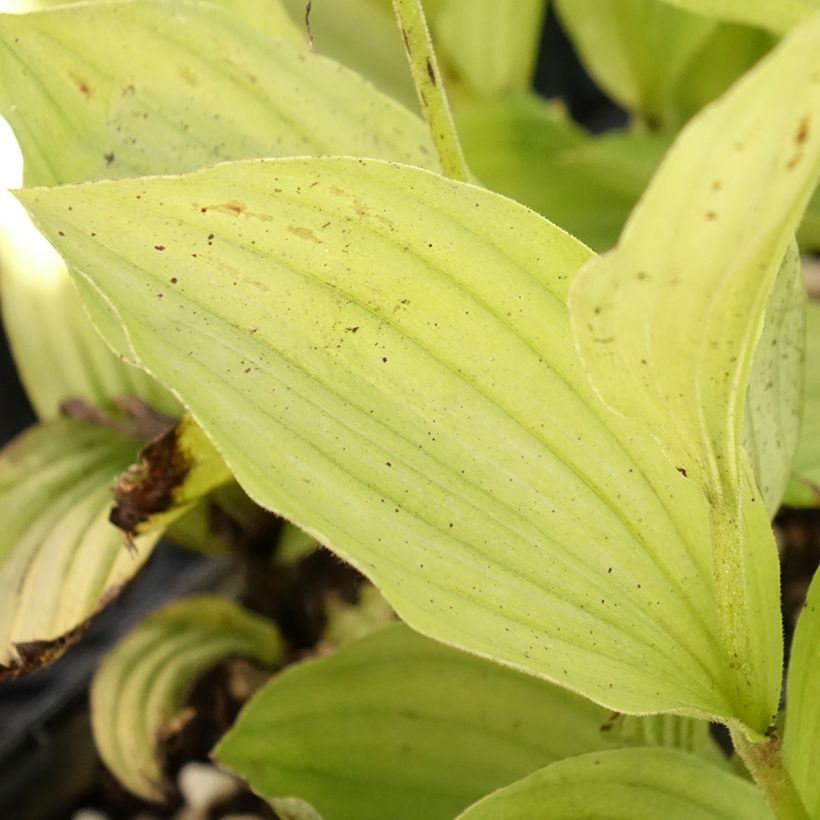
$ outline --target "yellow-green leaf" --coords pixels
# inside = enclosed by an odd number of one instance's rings
[[[93,424],[64,419],[31,428],[0,452],[0,592],[0,676],[25,673],[55,659],[83,632],[89,620],[121,591],[150,555],[155,538],[140,538],[133,552],[126,551],[122,533],[108,522],[113,480],[134,458],[140,443]]]
[[[800,430],[806,326],[806,305],[807,297],[799,251],[795,243],[790,244],[766,306],[765,322],[749,375],[746,403],[742,431],[742,442],[752,466],[769,515],[773,517],[780,505],[791,473]]]
[[[103,762],[128,790],[147,800],[160,801],[167,795],[160,751],[160,735],[181,709],[188,691],[198,676],[217,661],[229,656],[247,656],[266,666],[271,666],[279,660],[281,650],[278,632],[272,623],[223,598],[203,595],[180,600],[155,611],[141,621],[107,655],[95,675],[91,690],[91,719],[95,742]]]
[[[689,483],[699,487],[708,505],[713,548],[710,560],[718,599],[721,641],[729,658],[738,699],[755,710],[758,728],[773,713],[779,687],[781,658],[776,552],[764,508],[739,442],[749,370],[764,320],[764,308],[788,244],[820,173],[820,16],[800,27],[716,104],[692,120],[671,149],[627,225],[615,251],[586,265],[574,282],[570,302],[579,349],[594,386],[606,402],[636,426],[652,432]]]
[[[806,349],[804,388],[802,403],[802,423],[793,468],[792,478],[786,492],[785,502],[791,506],[808,507],[820,506],[820,304],[810,301],[807,306],[806,321],[807,342]]]
[[[781,34],[787,32],[820,8],[819,0],[663,0],[667,4],[704,15],[766,28]]]
[[[295,44],[291,22],[282,23],[283,40],[271,40],[236,15],[208,3],[133,2],[80,5],[24,15],[0,15],[0,113],[7,117],[22,146],[27,184],[47,184],[188,170],[225,159],[331,153],[355,153],[425,164],[434,160],[423,124],[355,75]],[[174,402],[147,379],[115,359],[89,325],[58,259],[35,233],[18,222],[5,222],[0,230],[4,321],[22,377],[39,413],[45,418],[56,416],[60,400],[74,395],[102,404],[119,395],[134,392],[161,409],[174,411]],[[275,5],[270,10],[270,21],[285,21]],[[230,210],[232,202],[213,203]]]
[[[666,710],[743,719],[762,731],[768,725],[770,704],[736,698],[732,662],[719,642],[706,503],[698,486],[680,474],[654,441],[603,407],[591,391],[574,350],[565,300],[569,282],[590,251],[534,213],[502,197],[416,169],[352,159],[254,161],[226,164],[191,175],[28,191],[20,195],[79,275],[92,281],[116,307],[136,356],[148,370],[179,393],[251,498],[306,530],[369,575],[404,619],[426,634],[574,689],[616,710],[643,713]],[[252,220],[210,206],[236,200]]]
[[[793,641],[787,679],[786,716],[784,734],[784,757],[787,769],[811,817],[815,820],[820,817],[820,781],[817,776],[820,769],[820,700],[818,696],[818,682],[820,678],[820,573],[816,573],[808,593],[805,605],[798,619]]]
[[[716,22],[709,18],[672,8],[655,0],[557,0],[557,7],[562,21],[592,76],[618,103],[656,124],[666,122],[672,116],[673,91],[698,52],[715,32]]]
[[[405,820],[447,820],[489,791],[517,779],[556,759],[632,743],[607,731],[607,711],[563,690],[426,639],[397,624],[348,645],[330,656],[291,667],[271,680],[249,703],[214,752],[216,759],[244,778],[257,793],[276,804],[276,799],[290,794],[310,803],[324,816],[336,820]],[[706,738],[706,726],[695,731]]]
[[[445,0],[430,20],[438,48],[470,90],[483,96],[493,96],[509,91],[527,89],[530,85],[539,43],[545,8],[545,0],[520,0],[514,3],[506,3],[495,0]]]
[[[584,820],[589,818],[618,820],[773,820],[773,815],[754,785],[709,764],[694,756],[672,749],[623,749],[585,755],[556,762],[520,781],[489,795],[460,815],[459,820]]]

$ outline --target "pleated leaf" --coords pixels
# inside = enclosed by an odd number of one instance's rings
[[[431,19],[438,49],[471,91],[483,96],[492,96],[510,91],[527,89],[531,84],[546,4],[544,0],[521,0],[515,3],[500,3],[495,0],[445,0]]]
[[[786,766],[805,805],[811,818],[820,818],[820,784],[816,775],[820,769],[820,703],[817,689],[820,678],[820,573],[816,573],[797,623],[792,646],[787,679],[786,716],[784,734],[784,757]]]
[[[576,358],[565,300],[570,279],[590,254],[583,246],[532,212],[500,196],[414,169],[361,160],[332,159],[237,162],[181,177],[26,191],[21,196],[80,276],[94,282],[118,312],[135,354],[149,371],[178,392],[251,498],[308,531],[371,577],[403,618],[423,633],[562,684],[622,712],[680,711],[692,714],[736,717],[763,731],[774,708],[755,686],[753,699],[736,697],[736,675],[718,637],[707,506],[699,486],[679,473],[650,435],[637,431],[597,401]],[[755,665],[753,675],[775,674]]]
[[[423,638],[398,624],[350,644],[330,656],[290,667],[271,681],[247,704],[234,726],[214,750],[216,759],[249,782],[253,790],[277,806],[281,798],[291,796],[306,802],[327,818],[350,820],[419,818],[447,820],[489,791],[509,783],[553,761],[577,754],[640,742],[609,732],[606,710],[561,689]],[[686,721],[688,727],[710,744],[705,724]]]
[[[663,0],[667,4],[704,15],[766,28],[781,34],[786,33],[820,8],[819,0]]]
[[[160,743],[162,734],[181,711],[186,696],[197,677],[218,661],[230,656],[248,657],[266,666],[274,665],[280,658],[280,637],[272,623],[245,610],[231,601],[214,596],[198,596],[184,599],[157,610],[141,621],[105,658],[94,678],[91,690],[91,719],[95,742],[103,762],[128,790],[146,800],[159,801],[168,795],[163,776]]]
[[[611,820],[773,820],[773,816],[762,795],[754,785],[709,764],[696,757],[671,749],[623,749],[586,755],[557,762],[483,799],[459,816],[459,820],[583,820],[591,817]]]
[[[135,2],[80,5],[38,13],[0,16],[0,113],[9,120],[22,146],[27,184],[50,184],[189,170],[225,159],[331,153],[357,153],[423,164],[433,161],[422,123],[353,74],[293,43],[294,27],[275,4],[268,10],[267,34],[278,20],[283,40],[272,40],[243,19],[257,4],[245,1],[243,13],[229,13],[212,4]],[[39,413],[45,418],[56,415],[60,400],[75,395],[101,404],[118,395],[135,393],[166,410],[174,409],[173,400],[116,359],[90,328],[62,267],[49,248],[11,222],[2,229],[2,296],[4,320],[22,377]]]
[[[108,522],[113,480],[134,459],[140,443],[95,425],[73,420],[59,420],[30,429],[0,452],[0,585],[0,677],[27,672],[53,660],[84,631],[88,621],[120,592],[150,555],[154,540],[141,538],[133,552],[126,551],[122,533]]]
[[[779,507],[788,484],[797,447],[803,398],[803,375],[805,356],[806,312],[807,297],[799,251],[795,243],[791,243],[785,257],[766,306],[764,326],[750,371],[742,431],[743,447],[749,458],[769,516],[773,517]]]
[[[807,306],[806,319],[806,352],[802,406],[802,423],[794,462],[792,479],[787,488],[785,502],[791,506],[806,507],[820,506],[820,304],[810,301]]]
[[[721,636],[740,701],[773,712],[779,686],[781,649],[776,554],[765,510],[739,442],[750,365],[763,324],[765,306],[788,245],[820,172],[820,17],[803,25],[718,103],[691,122],[673,146],[629,222],[615,251],[588,264],[575,280],[569,301],[581,356],[598,393],[615,410],[655,436],[686,481],[698,487],[708,505]]]

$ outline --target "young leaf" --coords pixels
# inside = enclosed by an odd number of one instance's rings
[[[785,502],[791,506],[812,507],[820,506],[820,304],[810,301],[807,306],[806,319],[807,338],[805,368],[805,379],[802,408],[802,424],[793,469],[792,479],[786,491]]]
[[[743,719],[762,732],[773,708],[768,685],[740,699],[717,630],[706,502],[697,484],[681,476],[653,440],[607,410],[592,394],[573,347],[565,301],[568,282],[590,253],[583,246],[527,209],[494,194],[414,169],[361,159],[255,161],[226,164],[191,175],[28,191],[20,195],[67,259],[116,306],[135,354],[149,371],[178,391],[250,497],[314,535],[371,577],[404,619],[426,634],[576,689],[612,709],[643,713],[666,710]],[[239,214],[213,206],[235,201]]]
[[[525,0],[514,3],[500,3],[495,0],[445,0],[436,14],[431,16],[431,24],[438,48],[471,90],[483,96],[492,96],[515,90],[524,90],[530,87],[546,4],[544,0]]]
[[[252,789],[274,803],[281,796],[294,795],[313,805],[322,815],[340,820],[373,818],[447,820],[491,789],[505,785],[556,759],[630,743],[607,730],[608,712],[564,690],[425,639],[399,624],[349,644],[328,657],[290,667],[271,681],[249,703],[213,753],[219,762],[249,781]]]
[[[742,432],[743,447],[749,458],[769,515],[773,517],[781,503],[791,472],[799,435],[803,382],[807,297],[800,255],[796,244],[791,242],[766,306],[764,327],[750,369]]]
[[[813,13],[820,10],[820,2],[816,0],[662,0],[669,5],[708,16],[763,27],[782,34],[787,32]]]
[[[716,28],[715,20],[675,9],[653,0],[558,0],[557,5],[561,18],[589,71],[600,85],[620,104],[654,124],[665,123],[672,116],[673,91],[698,52],[713,34]]]
[[[83,632],[89,620],[121,591],[150,555],[155,537],[142,538],[132,554],[125,549],[123,535],[108,522],[112,481],[133,459],[140,443],[95,425],[65,418],[30,429],[0,452],[0,589],[0,677],[30,671],[55,659]]]
[[[671,749],[623,749],[585,755],[556,762],[520,781],[487,796],[459,816],[459,820],[580,820],[593,817],[625,820],[773,820],[773,815],[754,785],[709,764],[696,757]]]
[[[317,153],[361,153],[424,165],[434,161],[423,123],[351,73],[288,42],[270,40],[246,24],[241,17],[209,4],[136,2],[80,5],[24,15],[0,15],[0,113],[7,117],[20,141],[25,158],[25,178],[28,184],[53,184],[97,178],[184,171],[225,159]],[[175,412],[175,402],[139,373],[117,361],[89,325],[58,258],[31,228],[8,222],[0,235],[0,257],[3,261],[2,296],[4,320],[20,371],[38,412],[45,418],[56,416],[60,401],[71,396],[102,404],[119,395],[135,393],[160,409]],[[293,38],[289,22],[281,34]]]
[[[105,658],[95,675],[91,689],[91,722],[97,748],[104,763],[127,789],[146,800],[161,801],[166,795],[159,747],[162,734],[179,714],[188,691],[198,676],[217,661],[229,656],[247,656],[266,666],[274,665],[280,657],[280,638],[273,624],[228,600],[214,596],[198,596],[181,600],[157,610],[141,621]]]
[[[820,703],[817,696],[817,685],[820,678],[820,573],[815,573],[803,610],[798,619],[793,641],[787,679],[786,716],[784,734],[784,756],[787,768],[801,796],[811,818],[820,818],[820,784],[817,774],[820,769]]]
[[[720,101],[691,122],[672,148],[629,221],[617,249],[585,266],[574,282],[569,302],[579,349],[594,386],[608,404],[636,425],[651,431],[688,481],[700,487],[708,504],[721,637],[741,702],[765,704],[773,711],[779,686],[781,643],[778,615],[776,553],[764,510],[739,442],[750,365],[763,324],[764,308],[788,244],[820,171],[820,16],[801,26]]]

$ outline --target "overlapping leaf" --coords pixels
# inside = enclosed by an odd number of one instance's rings
[[[752,784],[690,755],[671,749],[625,749],[585,755],[557,762],[483,799],[459,816],[460,820],[584,820],[589,817],[625,820],[772,820],[773,816],[762,796]]]
[[[237,722],[215,750],[216,759],[249,781],[252,788],[275,805],[278,797],[295,796],[313,805],[322,815],[336,820],[375,818],[446,820],[492,789],[505,785],[554,760],[637,741],[608,732],[608,712],[566,691],[433,642],[397,624],[349,645],[328,657],[292,667],[272,680],[245,708]],[[709,744],[705,725],[689,722],[690,727]]]
[[[232,602],[215,596],[200,596],[181,600],[154,612],[138,624],[106,657],[95,676],[91,691],[91,716],[95,742],[105,764],[128,789],[144,799],[158,801],[166,796],[160,751],[161,736],[181,710],[186,694],[197,677],[211,665],[228,656],[247,656],[268,667],[276,663],[280,654],[280,638],[273,624],[248,612]]]
[[[730,657],[740,700],[754,702],[765,690],[767,707],[773,709],[779,684],[781,643],[778,618],[776,553],[760,499],[739,446],[744,401],[752,358],[762,329],[764,308],[789,241],[820,173],[820,17],[801,27],[716,105],[691,124],[674,145],[629,222],[616,250],[585,267],[572,286],[571,308],[580,351],[598,393],[621,414],[653,432],[684,477],[701,488],[709,505],[722,641]]]
[[[802,422],[796,455],[793,466],[793,476],[786,493],[785,502],[793,506],[820,506],[820,303],[808,302],[806,320],[807,337],[804,388],[802,408]]]
[[[743,447],[750,460],[769,515],[773,517],[781,502],[790,477],[800,429],[801,406],[803,399],[803,373],[805,353],[806,313],[806,290],[800,256],[796,243],[791,243],[766,306],[765,323],[750,370],[742,432]]]
[[[113,479],[133,461],[140,443],[100,427],[75,420],[59,420],[29,430],[0,452],[0,569],[0,675],[24,672],[55,659],[81,632],[86,622],[121,591],[150,555],[153,542],[150,538],[141,539],[131,554],[125,548],[122,534],[108,522]]]
[[[359,153],[423,164],[433,161],[422,123],[348,71],[291,43],[295,30],[276,5],[267,10],[266,33],[277,23],[285,40],[271,40],[244,21],[250,11],[259,16],[261,5],[244,1],[242,13],[229,14],[214,5],[139,2],[84,5],[19,16],[0,15],[0,111],[11,123],[23,148],[27,184],[46,184],[187,170],[225,159],[317,153]],[[168,396],[114,358],[89,326],[60,262],[33,232],[8,223],[4,231],[2,292],[4,319],[22,376],[41,416],[55,416],[60,400],[75,395],[101,404],[120,394],[134,393],[169,411],[175,406]]]
[[[590,252],[542,219],[508,200],[416,170],[354,159],[238,162],[182,177],[27,192],[24,199],[68,259],[115,304],[135,353],[149,370],[179,392],[250,496],[314,534],[373,578],[404,619],[428,634],[562,683],[620,711],[674,710],[745,717],[763,728],[768,721],[734,700],[715,627],[706,506],[695,484],[681,477],[650,437],[631,432],[592,396],[574,352],[564,300],[569,280]],[[241,204],[242,215],[212,206],[225,202]]]
[[[784,755],[786,766],[812,819],[820,818],[820,783],[816,774],[820,768],[820,702],[817,696],[817,688],[820,677],[820,573],[817,573],[810,587],[804,608],[799,617],[792,647],[787,680],[786,719],[784,735]]]

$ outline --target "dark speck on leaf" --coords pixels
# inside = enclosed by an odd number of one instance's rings
[[[155,244],[154,249],[158,251],[163,251],[165,250],[165,246],[163,245],[156,245]]]
[[[170,280],[171,284],[176,284],[178,281],[177,277],[171,277]]]
[[[105,160],[108,165],[112,164],[115,158],[115,155],[113,151],[112,152],[106,153],[104,155]]]
[[[687,477],[687,472],[685,468],[680,466],[675,467],[679,473],[685,477]]]

